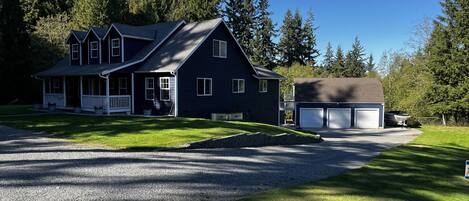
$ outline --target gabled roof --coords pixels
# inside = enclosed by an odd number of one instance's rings
[[[285,80],[287,79],[283,76],[275,72],[270,70],[263,67],[257,66],[255,66],[255,70],[257,71],[257,76],[255,76],[256,78],[261,79],[274,79]]]
[[[92,31],[95,35],[96,35],[98,39],[102,40],[104,37],[104,36],[109,28],[105,27],[106,28],[93,27],[92,28],[91,27],[85,36],[83,40],[85,40]]]
[[[378,79],[372,78],[297,78],[294,80],[295,90],[295,101],[300,102],[334,103],[338,102],[343,103],[384,103],[384,95],[381,83]]]
[[[68,43],[69,40],[71,36],[75,37],[81,44],[85,38],[87,34],[87,32],[79,31],[71,30],[65,41]]]
[[[107,36],[112,28],[115,28],[120,35],[124,37],[132,38],[136,38],[146,40],[153,40],[155,37],[157,30],[155,26],[134,26],[117,23],[112,23],[110,28],[107,31],[104,36],[105,37]]]
[[[68,55],[62,60],[57,63],[51,68],[47,70],[35,74],[35,76],[57,76],[90,75],[102,75],[111,73],[124,68],[141,62],[148,58],[159,46],[181,26],[184,24],[184,21],[178,21],[174,22],[159,23],[151,26],[158,29],[158,33],[152,42],[144,47],[133,57],[129,60],[122,63],[106,64],[75,65],[71,66],[69,65],[70,61],[70,57]]]

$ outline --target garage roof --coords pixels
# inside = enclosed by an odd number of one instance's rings
[[[383,90],[380,80],[373,78],[297,78],[294,80],[295,90],[295,102],[320,102],[329,103],[333,102],[350,103],[384,103],[384,97]]]

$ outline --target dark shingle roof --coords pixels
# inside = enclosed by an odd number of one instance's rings
[[[93,27],[91,28],[98,36],[98,38],[103,39],[103,38],[105,35],[108,29],[108,27],[101,28],[97,27]]]
[[[380,80],[373,78],[297,78],[294,80],[295,90],[295,101],[300,102],[333,102],[368,103],[384,103],[384,97],[383,90]]]
[[[208,20],[200,22],[189,23],[184,26],[172,37],[152,56],[146,61],[143,64],[136,72],[174,72],[192,53],[216,27],[216,26],[222,22],[221,18],[217,18],[219,19]]]
[[[129,37],[135,37],[152,40],[156,37],[155,36],[156,28],[155,28],[151,26],[133,26],[124,24],[116,23],[111,24],[123,35]]]
[[[260,79],[276,79],[285,80],[286,78],[281,75],[276,73],[276,72],[270,70],[259,66],[255,66],[255,69],[258,75],[256,77]]]

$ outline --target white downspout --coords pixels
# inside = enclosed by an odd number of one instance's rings
[[[174,106],[175,106],[174,111],[174,116],[177,117],[178,117],[178,74],[176,70],[176,72],[172,74],[175,76],[175,87],[174,85],[175,91],[174,90],[175,95]]]
[[[131,101],[131,113],[133,114],[135,113],[134,102],[135,98],[133,97],[135,97],[134,88],[135,84],[134,86],[134,73],[131,73],[131,96],[132,94]]]

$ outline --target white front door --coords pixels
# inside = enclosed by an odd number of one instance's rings
[[[351,126],[351,108],[328,108],[328,119],[327,117],[328,123],[328,127],[331,128],[350,128]]]
[[[323,109],[321,108],[300,108],[300,127],[303,128],[322,128],[323,126]]]
[[[379,109],[377,108],[356,108],[355,111],[355,127],[358,128],[379,128]]]

